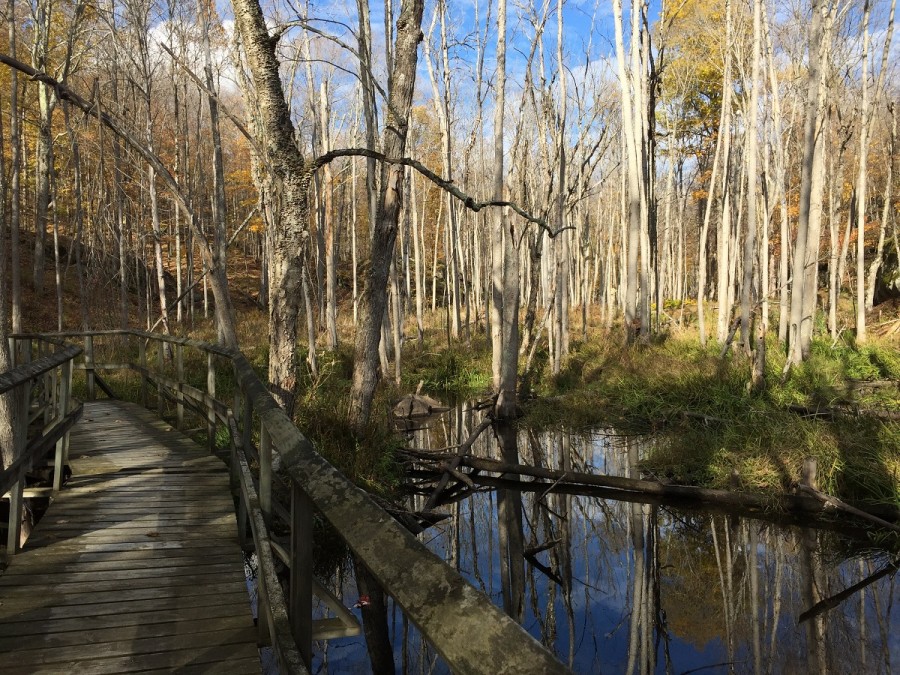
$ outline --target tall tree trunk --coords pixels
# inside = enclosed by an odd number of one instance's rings
[[[792,273],[788,356],[785,369],[803,361],[809,353],[816,299],[816,284],[820,227],[821,223],[823,150],[822,129],[824,122],[824,103],[834,8],[826,5],[826,0],[814,0],[809,41],[809,67],[807,77],[807,95],[803,137],[798,227]]]
[[[779,244],[779,312],[778,339],[782,344],[787,340],[789,309],[789,283],[790,253],[789,222],[785,184],[786,160],[785,162],[783,121],[781,109],[781,97],[775,67],[773,50],[766,7],[764,2],[762,8],[762,23],[764,32],[766,60],[772,103],[772,114],[774,137],[773,143],[775,154],[775,199],[778,203],[780,219]]]
[[[707,267],[707,245],[710,219],[716,198],[717,181],[723,146],[723,140],[729,133],[728,124],[730,117],[726,112],[730,105],[731,84],[730,80],[731,64],[730,32],[731,28],[731,0],[725,0],[725,20],[726,24],[725,45],[725,62],[723,82],[722,105],[710,179],[704,210],[703,222],[700,234],[700,247],[698,259],[698,273],[697,306],[700,344],[705,347],[706,341],[705,310]],[[727,150],[725,150],[725,177],[723,183],[727,186]],[[728,188],[723,185],[723,191]]]
[[[334,350],[338,345],[337,318],[337,285],[335,224],[333,202],[334,182],[330,165],[326,165],[323,169],[322,191],[324,216],[325,266],[326,277],[325,284],[326,297],[325,306],[328,348]],[[330,124],[330,109],[327,85],[323,80],[319,93],[319,114],[320,118],[319,129],[322,154],[328,153],[331,149]]]
[[[866,340],[865,263],[865,238],[868,176],[867,172],[870,108],[870,89],[868,80],[870,35],[869,29],[870,11],[870,0],[865,0],[864,4],[862,28],[863,36],[861,74],[862,99],[860,107],[859,160],[856,190],[857,200],[856,220],[857,224],[855,314],[856,328],[856,341],[858,345],[863,344]]]
[[[227,278],[226,261],[227,233],[226,235],[227,220],[224,163],[219,120],[218,98],[212,93],[218,91],[213,77],[212,60],[209,32],[213,19],[211,6],[204,0],[200,0],[198,9],[202,25],[202,38],[204,54],[204,76],[207,90],[206,97],[209,116],[210,133],[213,145],[213,219],[212,268],[209,274],[215,278],[218,285],[225,285]],[[217,332],[220,343],[225,343],[225,328],[217,320]],[[233,314],[228,296],[228,313]],[[215,300],[217,304],[223,300],[217,296]]]
[[[297,325],[301,295],[302,264],[308,251],[307,225],[309,213],[308,189],[312,174],[305,170],[304,161],[295,141],[295,131],[281,81],[274,42],[271,38],[259,3],[255,0],[233,0],[235,19],[246,55],[255,90],[263,147],[274,190],[272,196],[276,220],[269,224],[272,241],[270,267],[271,282],[269,304],[269,361],[268,378],[273,395],[288,414],[292,414],[295,401]]]
[[[10,108],[10,145],[11,157],[10,180],[10,249],[11,259],[15,263],[11,267],[11,329],[14,334],[23,330],[22,317],[21,267],[16,262],[20,260],[21,178],[21,137],[18,104],[18,74],[15,70],[11,73],[9,102]],[[15,9],[15,0],[8,0],[7,9],[9,36],[9,53],[12,58],[16,59],[16,33],[17,25]]]
[[[35,237],[33,267],[33,284],[35,292],[40,295],[44,289],[45,258],[44,254],[51,196],[51,175],[53,168],[52,118],[56,102],[56,95],[45,83],[38,83],[38,131],[35,152]],[[32,51],[32,66],[43,73],[47,70],[52,12],[53,7],[51,0],[39,0],[35,5],[33,11],[34,41]]]
[[[639,86],[632,80],[634,73],[627,72],[625,66],[626,60],[622,24],[622,0],[613,0],[613,7],[617,61],[617,69],[621,92],[623,133],[626,161],[628,217],[627,236],[627,264],[625,275],[627,285],[625,296],[625,326],[627,343],[633,342],[640,334],[642,330],[639,313],[638,278],[638,263],[641,232],[641,200],[640,155],[632,101],[632,89]],[[637,47],[633,42],[630,48],[634,51]],[[633,4],[632,13],[636,9]]]
[[[754,269],[754,263],[758,258],[759,282],[758,295],[762,301],[762,290],[766,285],[768,254],[767,237],[760,238],[767,244],[757,249],[756,238],[759,219],[757,214],[759,183],[758,168],[759,106],[761,31],[761,0],[753,0],[753,29],[750,106],[748,127],[747,158],[748,189],[747,228],[744,247],[744,269],[741,299],[741,329],[746,351],[752,352],[753,360],[751,382],[753,390],[760,391],[765,385],[765,337],[768,321],[766,304],[761,314],[755,348],[751,343],[752,337],[750,324],[752,309]]]
[[[569,264],[570,252],[568,232],[560,232],[566,225],[566,198],[567,192],[566,159],[567,89],[567,73],[563,59],[563,36],[564,32],[563,11],[563,1],[557,3],[557,64],[560,87],[557,148],[558,156],[558,181],[556,201],[556,230],[561,233],[555,242],[557,273],[556,295],[554,299],[555,307],[554,313],[557,338],[555,345],[555,357],[553,361],[553,373],[558,375],[563,360],[569,353]]]
[[[350,424],[361,431],[368,423],[372,400],[377,382],[377,352],[386,305],[388,272],[393,253],[403,196],[403,166],[384,164],[382,168],[382,178],[377,219],[374,224],[369,268],[362,297],[360,321],[356,332],[354,370],[350,404]],[[415,84],[418,45],[422,36],[421,25],[425,0],[402,0],[397,24],[394,66],[391,71],[383,149],[387,157],[401,157],[405,153],[409,116]]]
[[[516,234],[510,223],[506,208],[499,208],[495,216],[492,238],[492,310],[491,318],[494,388],[497,395],[495,412],[499,419],[509,418],[515,415],[517,396],[517,380],[519,349],[519,312],[520,292],[519,255],[516,244]],[[494,125],[494,157],[493,196],[495,200],[505,200],[504,140],[506,77],[506,33],[507,9],[506,0],[498,0],[497,19],[497,35]]]
[[[897,130],[896,107],[895,102],[889,102],[888,108],[891,119],[891,128],[888,155],[886,163],[886,181],[883,202],[883,206],[875,255],[872,260],[868,272],[868,281],[866,289],[865,307],[868,311],[873,307],[877,277],[883,261],[884,248],[888,221],[891,217],[894,159],[897,148]]]

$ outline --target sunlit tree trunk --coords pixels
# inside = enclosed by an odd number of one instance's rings
[[[370,262],[362,298],[360,320],[356,334],[354,367],[349,416],[351,425],[358,429],[364,428],[368,421],[377,378],[377,352],[386,303],[387,279],[396,239],[399,216],[402,205],[403,167],[399,165],[383,165],[382,178],[377,218],[374,222]],[[394,67],[391,73],[383,148],[384,154],[389,157],[401,157],[405,153],[409,115],[415,83],[418,44],[421,39],[421,28],[424,0],[402,0],[397,25],[396,47],[394,53]]]
[[[563,59],[563,39],[564,31],[563,8],[564,2],[559,0],[557,4],[557,52],[556,56],[559,81],[559,100],[557,149],[557,189],[555,209],[556,231],[560,232],[555,241],[556,272],[557,276],[556,293],[553,299],[556,337],[552,372],[558,375],[563,360],[569,353],[569,283],[570,261],[569,231],[561,232],[566,227],[567,165],[566,130],[567,118],[567,84],[568,76]]]
[[[762,300],[762,289],[767,285],[763,278],[768,272],[768,238],[764,237],[765,246],[757,249],[756,238],[759,221],[758,217],[759,189],[758,162],[760,63],[761,33],[761,0],[753,0],[753,25],[752,58],[748,124],[747,128],[746,163],[748,181],[747,194],[747,226],[744,244],[744,266],[741,293],[741,332],[745,351],[753,352],[752,385],[754,390],[761,390],[765,384],[765,335],[768,323],[764,310],[761,314],[755,349],[751,342],[751,318],[753,297],[754,263],[758,261],[759,283],[756,295]]]
[[[869,0],[864,1],[862,28],[863,33],[861,63],[861,76],[862,98],[859,111],[860,115],[858,172],[856,189],[857,203],[856,218],[857,226],[855,316],[857,344],[863,344],[866,340],[865,253],[865,238],[867,198],[869,125],[870,113],[870,88],[868,80],[870,36],[869,27],[871,9]]]
[[[202,27],[202,39],[204,55],[204,77],[207,91],[205,96],[208,108],[210,133],[213,146],[213,198],[212,203],[213,235],[211,247],[212,255],[212,268],[209,272],[221,286],[227,283],[226,268],[227,216],[223,151],[219,122],[219,104],[215,93],[218,89],[213,77],[212,58],[209,36],[209,32],[213,21],[212,9],[206,0],[199,0],[198,10]],[[225,342],[224,332],[225,328],[217,321],[217,331],[220,342]],[[227,313],[233,315],[229,295]],[[217,296],[216,302],[222,302]]]
[[[727,139],[731,133],[728,128],[730,117],[728,112],[730,105],[731,85],[730,81],[731,65],[730,31],[731,27],[731,4],[729,0],[725,0],[725,20],[726,24],[725,45],[725,60],[721,111],[709,186],[705,202],[703,220],[700,233],[700,247],[698,259],[698,280],[697,301],[698,327],[701,346],[705,346],[706,342],[705,308],[707,269],[707,245],[710,219],[716,199],[717,183],[718,174],[724,148],[726,170],[723,191],[727,189],[727,143],[723,144],[723,139]]]
[[[625,319],[626,341],[633,342],[641,333],[642,329],[639,311],[638,269],[642,219],[641,206],[642,199],[640,154],[638,131],[635,126],[635,120],[632,90],[637,89],[639,83],[634,81],[635,73],[626,71],[626,58],[622,26],[622,0],[613,0],[613,7],[617,61],[617,71],[620,83],[622,111],[622,121],[627,182],[627,255],[625,305]],[[631,49],[635,51],[639,47],[632,42]],[[633,14],[638,8],[633,4],[631,10]]]
[[[786,369],[804,360],[809,354],[816,301],[816,285],[822,204],[824,156],[822,129],[824,122],[826,81],[834,12],[834,8],[825,4],[827,0],[815,0],[812,9],[812,20],[809,36],[809,63],[802,151],[798,225],[791,283],[791,307],[789,321],[789,349]]]
[[[45,258],[44,254],[51,196],[51,174],[53,170],[53,153],[52,120],[57,101],[55,93],[45,83],[37,83],[38,99],[38,109],[37,140],[35,150],[35,237],[33,265],[33,286],[38,296],[44,291]],[[42,72],[48,71],[49,45],[53,7],[51,0],[39,0],[33,6],[33,31],[32,66]]]
[[[20,121],[18,105],[18,72],[12,71],[10,81],[9,107],[10,111],[10,152],[11,156],[10,179],[10,252],[12,261],[20,261],[21,179],[21,142]],[[21,268],[19,264],[11,264],[11,331],[17,333],[22,331],[22,307]],[[7,14],[9,34],[8,49],[11,57],[16,59],[17,27],[15,8],[15,0],[7,0]]]
[[[888,222],[891,216],[894,159],[897,147],[897,131],[896,106],[892,101],[888,106],[891,119],[891,129],[888,156],[886,162],[886,181],[883,202],[883,206],[875,254],[870,264],[867,283],[865,305],[866,309],[871,309],[874,304],[875,289],[879,271],[883,262],[885,241]]]

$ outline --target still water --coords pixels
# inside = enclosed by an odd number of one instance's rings
[[[860,533],[779,524],[760,519],[546,491],[483,487],[468,496],[436,509],[450,516],[419,535],[421,540],[509,613],[576,673],[900,673],[900,585],[895,575],[883,574],[832,608],[800,623],[802,612],[887,568],[891,555]],[[633,476],[645,444],[604,431],[587,434],[517,432],[503,449],[489,429],[472,446],[473,455],[567,470]],[[447,668],[396,608],[389,604],[387,620],[398,673],[448,673]],[[319,643],[312,670],[323,674],[371,671],[363,637]],[[455,410],[410,432],[410,447],[440,449],[460,443],[474,426],[471,413]],[[360,600],[350,564],[335,564],[329,584],[349,608]],[[419,483],[408,506],[420,510],[432,488]],[[411,483],[422,480],[413,464]]]

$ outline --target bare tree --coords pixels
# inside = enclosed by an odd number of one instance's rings
[[[355,344],[355,356],[349,418],[355,428],[362,429],[368,422],[373,394],[377,381],[377,352],[386,304],[386,285],[396,237],[403,196],[403,166],[396,164],[383,164],[377,216],[373,224],[370,260],[363,292]],[[421,27],[425,0],[401,0],[389,87],[385,130],[382,146],[384,154],[392,159],[405,155],[409,116],[415,84],[418,45],[422,37]]]

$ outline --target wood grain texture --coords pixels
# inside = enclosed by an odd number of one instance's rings
[[[0,577],[0,668],[5,673],[171,671],[205,673],[259,673],[260,665],[226,467],[217,459],[142,408],[117,401],[98,401],[85,404],[83,419],[72,431],[70,457],[74,477],[53,502],[20,553]]]

